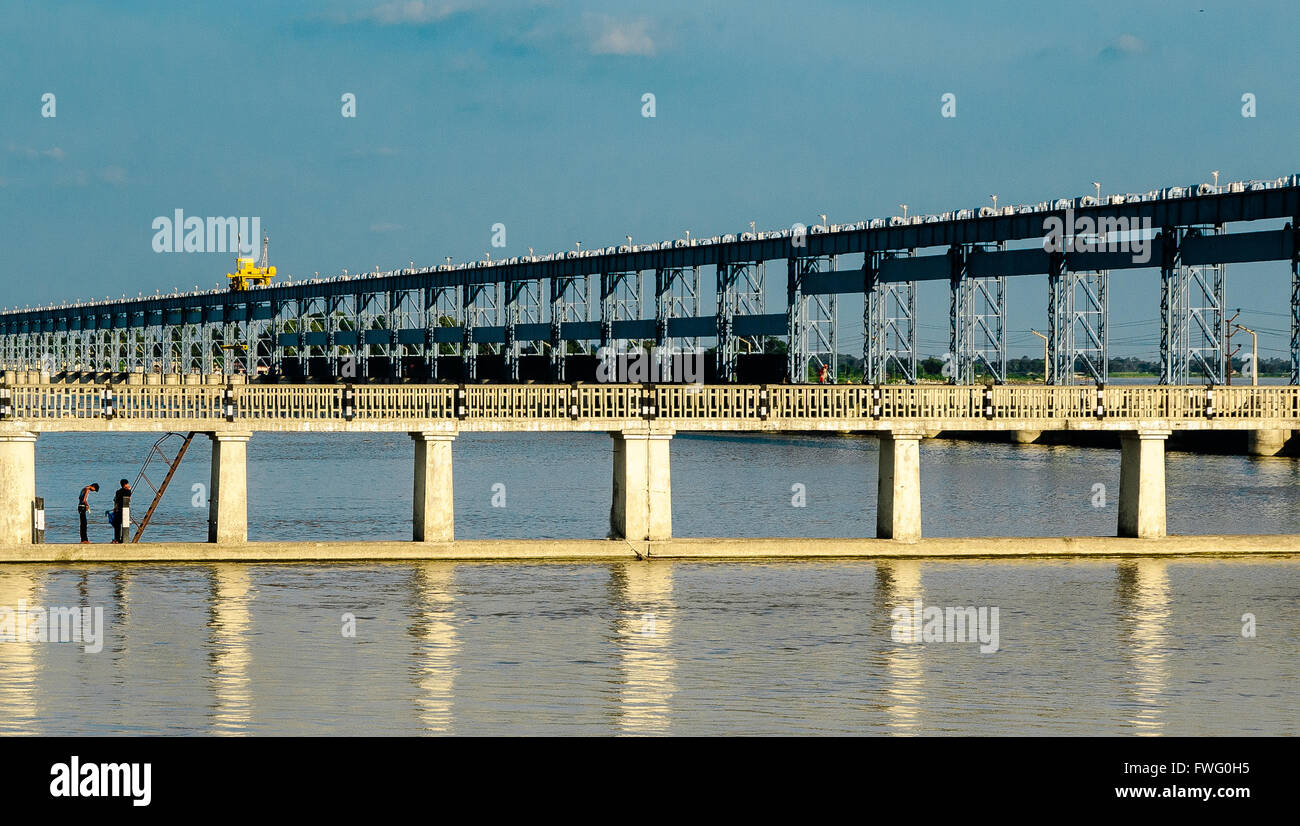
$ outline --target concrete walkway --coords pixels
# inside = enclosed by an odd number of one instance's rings
[[[588,540],[456,540],[448,542],[264,542],[233,544],[189,543],[0,545],[0,563],[195,562],[233,561],[254,562],[324,562],[430,560],[624,560],[637,558],[790,560],[828,558],[1024,558],[1178,556],[1214,557],[1258,554],[1300,556],[1300,535],[1256,535],[1248,536],[1170,536],[1154,539],[1109,537],[1023,538],[925,538],[909,543],[886,539],[712,538],[680,538],[660,541]]]

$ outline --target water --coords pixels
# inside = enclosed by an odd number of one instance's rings
[[[747,562],[258,564],[0,566],[0,605],[103,606],[105,650],[90,655],[77,643],[0,643],[0,732],[55,734],[669,733],[1300,734],[1300,559],[1278,556],[1222,559]],[[679,436],[673,442],[674,528],[678,536],[867,535],[873,526],[876,444],[870,438]],[[921,449],[925,530],[932,536],[1114,533],[1117,451],[928,440]],[[409,537],[411,442],[403,436],[258,435],[249,444],[249,508],[252,539],[404,539]],[[457,532],[460,537],[597,537],[606,532],[611,444],[604,434],[462,435],[455,444]],[[1169,454],[1169,529],[1186,533],[1298,532],[1295,460]],[[46,498],[51,542],[75,538],[77,490],[91,480],[107,490],[136,466],[153,439],[139,435],[59,434],[38,441],[38,489]],[[982,655],[974,642],[909,644],[891,639],[891,611],[919,599],[926,605],[998,607],[999,651]],[[154,540],[203,538],[206,516],[193,485],[207,483],[208,445],[197,440],[147,537]],[[505,483],[506,508],[491,507],[495,483]],[[806,508],[791,506],[796,484],[805,485]],[[1256,636],[1242,636],[1244,614],[1254,615]],[[1107,488],[1105,507],[1093,507],[1096,483]],[[101,518],[95,538],[109,538]]]

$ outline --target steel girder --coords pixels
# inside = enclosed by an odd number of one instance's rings
[[[968,255],[973,249],[1002,250],[1004,243],[989,245],[959,245],[951,248],[950,347],[952,367],[948,382],[956,384],[972,384],[978,371],[990,373],[996,383],[1004,383],[1006,378],[1005,311],[1006,276],[972,277],[968,268]]]
[[[1049,274],[1048,339],[1048,359],[1046,367],[1050,383],[1056,385],[1074,385],[1076,371],[1081,370],[1096,384],[1105,384],[1108,380],[1108,271],[1082,272],[1058,270]]]
[[[807,294],[804,290],[809,278],[835,271],[836,256],[819,257],[790,257],[787,261],[788,280],[787,331],[787,374],[793,383],[808,383],[810,368],[828,367],[828,378],[833,384],[838,378],[837,295]]]
[[[716,358],[717,376],[720,381],[729,382],[736,380],[736,366],[741,350],[741,337],[735,334],[734,327],[736,317],[744,315],[761,315],[765,309],[764,283],[765,277],[765,263],[761,261],[740,261],[717,264],[717,337]],[[755,336],[754,346],[749,349],[759,349],[756,345],[759,337]]]
[[[1201,237],[1206,231],[1200,228],[1180,228],[1168,227],[1163,230],[1165,255],[1161,266],[1161,373],[1158,383],[1174,385],[1188,384],[1196,374],[1210,384],[1223,384],[1226,377],[1226,317],[1224,311],[1226,284],[1226,265],[1187,266],[1182,261],[1182,245],[1186,240]],[[1208,229],[1217,235],[1222,231],[1220,227]]]
[[[896,257],[895,253],[872,253],[864,257],[864,383],[885,384],[893,375],[912,385],[917,381],[916,314],[916,281],[889,283],[879,281],[880,264],[888,258]],[[915,251],[907,251],[909,256]]]

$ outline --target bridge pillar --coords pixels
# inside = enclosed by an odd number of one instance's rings
[[[1252,430],[1247,433],[1247,445],[1249,455],[1254,456],[1270,457],[1279,455],[1283,450],[1291,434],[1290,430]]]
[[[1121,471],[1118,516],[1118,535],[1123,537],[1150,538],[1164,537],[1166,532],[1165,442],[1170,434],[1170,430],[1141,430],[1121,434]]]
[[[33,540],[33,505],[35,497],[35,451],[36,433],[20,431],[0,433],[0,545],[15,544],[30,544]]]
[[[671,538],[671,507],[670,444],[673,431],[639,432],[611,432],[613,440],[613,498],[610,513],[610,537],[634,540],[655,540]]]
[[[893,539],[905,542],[914,542],[920,539],[922,522],[920,494],[919,445],[922,434],[918,432],[883,431],[879,435],[880,455],[879,459],[876,537]]]
[[[425,431],[410,433],[415,445],[413,501],[413,542],[441,542],[454,540],[454,523],[452,443],[456,437],[455,433],[443,431]]]
[[[247,431],[216,431],[207,434],[212,443],[211,472],[210,476],[208,542],[225,544],[248,542],[246,448],[252,433]]]

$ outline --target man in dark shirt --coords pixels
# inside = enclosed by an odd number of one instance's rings
[[[88,496],[90,492],[99,492],[99,487],[98,483],[93,483],[82,488],[79,499],[78,510],[80,522],[80,531],[81,543],[88,544],[89,542],[87,530],[88,528],[88,519],[89,507]]]
[[[124,543],[129,532],[130,518],[131,487],[129,481],[121,478],[119,487],[114,496],[115,534],[114,544],[120,544]]]

